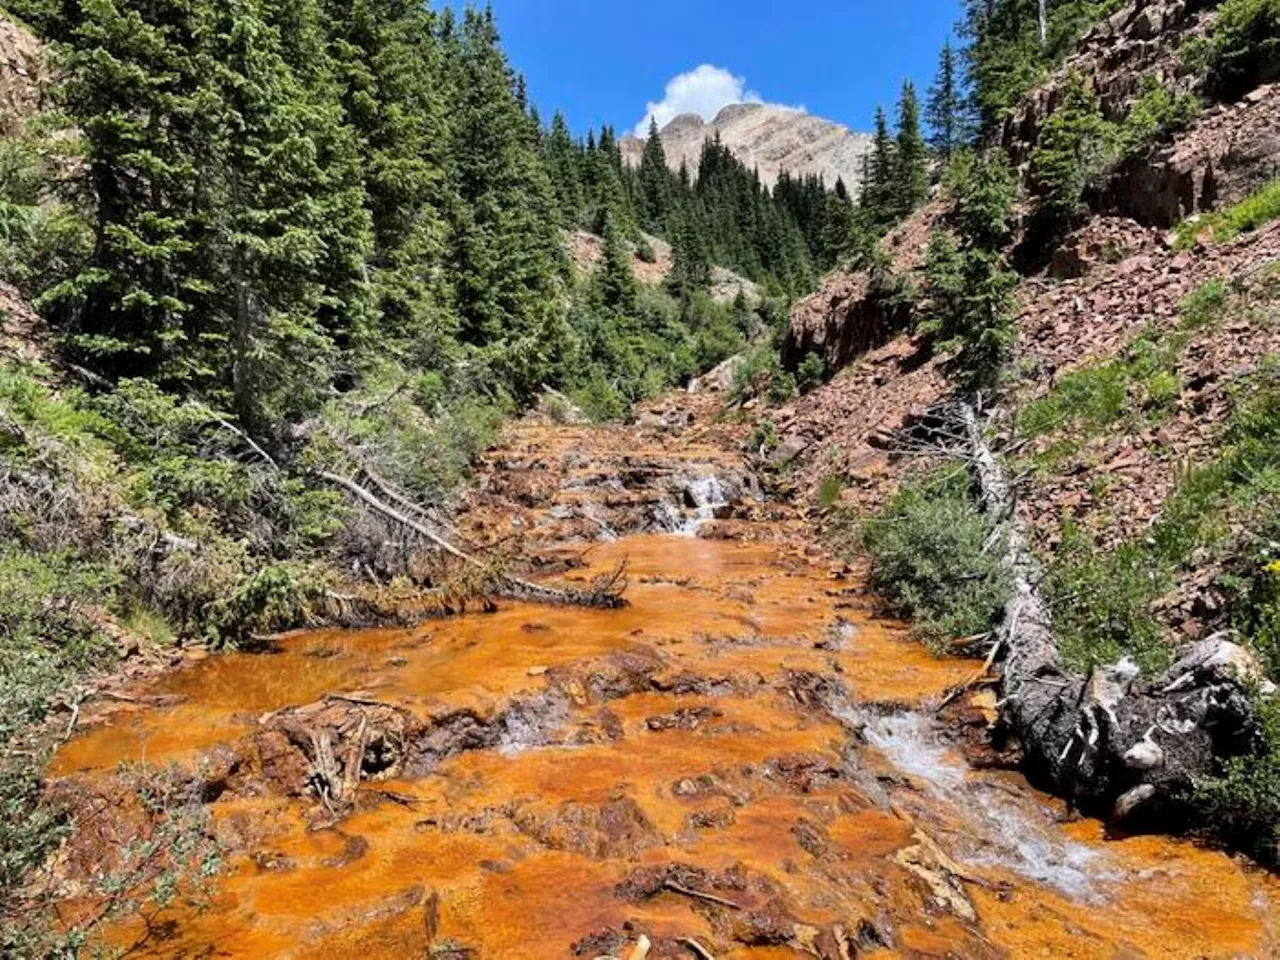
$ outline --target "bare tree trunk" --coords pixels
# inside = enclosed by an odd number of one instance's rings
[[[1262,681],[1262,671],[1250,652],[1221,635],[1184,647],[1175,666],[1158,677],[1145,677],[1131,660],[1096,668],[1086,677],[1064,666],[1053,632],[1051,609],[1038,589],[1043,576],[1024,528],[1017,518],[1013,492],[1001,464],[987,442],[982,418],[972,406],[962,405],[961,416],[984,511],[1010,528],[1005,559],[1013,587],[997,637],[1004,649],[1002,725],[1022,746],[1029,772],[1074,802],[1105,816],[1182,826],[1195,809],[1194,784],[1213,774],[1219,758],[1251,750],[1256,737],[1256,718],[1248,689]]]

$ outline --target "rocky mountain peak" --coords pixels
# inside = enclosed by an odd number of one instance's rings
[[[660,134],[669,164],[674,171],[684,163],[692,174],[696,174],[704,141],[717,136],[746,166],[757,168],[763,181],[772,187],[784,170],[795,176],[821,175],[829,186],[841,178],[855,194],[859,183],[863,156],[870,151],[872,139],[869,135],[853,132],[841,125],[799,110],[762,103],[738,103],[725,106],[710,123],[693,114],[679,115],[661,130]],[[620,142],[624,161],[637,166],[643,153],[644,139],[625,136]]]

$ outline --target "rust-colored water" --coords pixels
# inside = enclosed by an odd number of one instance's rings
[[[882,957],[1268,957],[1280,955],[1280,883],[1228,855],[1160,837],[1107,842],[1097,822],[1057,823],[1064,809],[1013,774],[970,770],[931,710],[947,690],[974,675],[976,664],[934,659],[898,626],[873,618],[858,583],[784,536],[765,543],[638,535],[592,548],[584,581],[628,559],[630,607],[615,612],[523,606],[397,631],[315,633],[287,638],[270,654],[209,657],[140,690],[139,703],[97,717],[57,755],[54,775],[106,796],[119,763],[138,760],[205,770],[238,756],[247,771],[211,804],[216,832],[231,853],[207,905],[126,920],[108,932],[109,941],[137,957],[493,958],[628,957],[641,933],[654,943],[650,958],[696,957],[690,937],[716,958]],[[733,437],[693,398],[693,426],[627,427],[593,430],[521,425],[486,461],[463,523],[474,540],[521,538],[524,550],[545,558],[584,548],[586,539],[639,528],[679,490],[680,474],[741,473]],[[281,714],[336,693],[392,706],[421,730],[464,711],[479,727],[512,713],[514,704],[555,705],[532,725],[512,722],[498,741],[457,739],[443,760],[395,782],[365,781],[354,813],[337,820],[303,789],[305,780],[265,776],[258,744]],[[69,890],[95,868],[95,844],[110,832],[82,827],[63,859]],[[739,910],[645,881],[672,864],[692,869],[666,877],[733,903]],[[768,524],[734,520],[743,539],[780,530],[775,516]]]
[[[973,664],[935,661],[898,629],[861,613],[854,585],[780,546],[641,536],[602,547],[592,557],[597,570],[629,557],[632,606],[613,612],[519,606],[413,630],[302,635],[286,640],[276,654],[212,657],[169,676],[150,692],[180,696],[175,706],[120,713],[69,743],[57,758],[56,774],[93,780],[127,759],[194,764],[203,751],[252,736],[263,714],[352,690],[430,717],[461,706],[489,716],[517,695],[542,690],[551,671],[630,651],[660,658],[662,678],[698,678],[700,688],[662,682],[605,704],[581,702],[563,726],[609,726],[612,735],[566,744],[463,751],[420,779],[365,787],[395,791],[400,800],[370,803],[339,824],[318,829],[312,804],[275,796],[230,796],[214,804],[220,834],[239,849],[204,912],[186,908],[112,930],[112,941],[147,957],[424,957],[463,945],[485,958],[567,957],[582,939],[611,929],[625,942],[643,930],[669,956],[690,956],[678,939],[691,936],[719,957],[807,957],[802,938],[774,944],[735,927],[734,913],[669,890],[641,900],[624,898],[616,887],[638,868],[678,862],[720,872],[741,867],[750,881],[736,897],[753,909],[774,898],[801,927],[870,924],[888,946],[863,954],[921,957],[1264,957],[1277,955],[1276,881],[1223,854],[1156,837],[1105,843],[1098,823],[1055,824],[1056,805],[1011,775],[967,773],[943,740],[926,740],[919,755],[876,749],[876,735],[797,694],[796,676],[809,672],[839,679],[850,692],[850,710],[866,717],[910,717],[928,732],[926,705],[974,670]],[[920,831],[958,861],[963,880],[942,870],[970,908],[948,904],[910,864]],[[1047,838],[1061,848],[1048,865],[1002,852],[999,833]],[[709,708],[694,725],[665,729],[660,721],[682,709]],[[430,941],[425,916],[438,903],[438,929]],[[595,940],[580,947],[583,957],[605,953]]]

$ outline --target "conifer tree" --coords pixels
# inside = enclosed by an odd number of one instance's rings
[[[928,162],[927,151],[920,127],[919,105],[914,85],[908,80],[903,86],[899,103],[892,194],[895,220],[904,218],[921,205],[928,196]]]
[[[451,257],[462,340],[478,348],[485,348],[518,398],[531,396],[551,368],[554,335],[560,321],[558,284],[562,257],[552,184],[533,142],[529,119],[517,100],[514,77],[500,49],[491,14],[465,13],[451,112],[453,120],[453,188],[457,196]]]
[[[834,191],[826,196],[822,220],[821,253],[820,264],[825,270],[837,265],[853,250],[856,218],[856,208],[842,179],[837,179]]]
[[[604,306],[613,314],[629,317],[635,313],[637,287],[630,263],[630,256],[625,243],[611,216],[606,215],[603,233],[603,261],[600,273],[601,298]]]
[[[673,264],[667,279],[667,284],[673,295],[683,299],[687,298],[697,291],[706,289],[709,285],[711,272],[709,255],[693,204],[688,204],[675,213],[675,227],[672,233],[672,250]]]
[[[82,361],[112,375],[162,375],[177,380],[182,374],[172,363],[192,334],[189,321],[211,288],[200,274],[200,247],[206,236],[207,218],[201,207],[201,160],[209,141],[203,117],[209,98],[194,53],[208,7],[196,0],[175,0],[127,7],[105,0],[87,0],[50,25],[54,34],[67,40],[62,97],[71,118],[84,134],[88,178],[97,204],[94,250],[83,271],[44,295],[43,302],[58,313],[75,354]]]
[[[577,149],[574,144],[566,119],[560,111],[555,112],[550,129],[542,141],[543,157],[552,180],[561,217],[561,222],[567,227],[576,225],[582,215],[585,199]]]
[[[928,142],[931,149],[943,164],[947,163],[955,152],[962,146],[966,139],[962,100],[955,54],[949,39],[940,54],[938,71],[934,83],[929,90],[925,114],[930,133]]]
[[[896,167],[895,146],[883,108],[878,107],[875,116],[875,129],[872,149],[866,163],[862,201],[868,222],[877,234],[883,233],[894,223],[894,191],[893,180]]]
[[[362,0],[358,3],[327,0],[335,74],[341,90],[341,102],[358,145],[365,204],[372,221],[373,247],[368,263],[378,317],[376,333],[382,346],[401,346],[425,362],[439,364],[455,331],[446,306],[449,295],[440,277],[447,227],[443,213],[448,203],[446,124],[441,86],[442,56],[431,15],[413,0]]]
[[[651,119],[648,137],[645,142],[639,169],[639,217],[641,228],[658,234],[664,230],[670,201],[670,177],[663,145],[660,137],[656,119]]]
[[[231,394],[240,421],[257,430],[282,417],[303,413],[317,398],[309,390],[326,383],[337,337],[344,334],[351,321],[344,295],[357,284],[368,226],[358,193],[351,192],[345,163],[329,154],[343,140],[335,111],[295,74],[284,57],[281,33],[266,22],[262,0],[228,0],[217,5],[204,67],[218,98],[209,119],[216,124],[204,188],[209,201],[213,235],[205,256],[214,285],[209,316],[215,334],[224,331],[231,348]]]

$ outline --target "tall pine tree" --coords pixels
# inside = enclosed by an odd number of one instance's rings
[[[964,112],[964,105],[955,53],[949,39],[940,54],[938,71],[934,83],[929,89],[925,115],[929,130],[929,145],[935,155],[945,164],[967,140],[967,128]]]
[[[928,155],[920,124],[920,111],[917,95],[913,84],[908,80],[903,86],[899,104],[893,179],[893,211],[896,220],[904,218],[921,205],[928,196]]]
[[[665,230],[670,200],[670,174],[663,145],[655,118],[651,119],[648,137],[645,142],[639,169],[639,215],[642,229],[659,234]]]
[[[518,398],[531,397],[550,371],[560,329],[562,250],[552,184],[538,153],[532,122],[518,101],[516,80],[501,51],[491,13],[466,12],[452,88],[453,148],[453,186],[459,202],[455,205],[451,259],[462,340],[483,350]]]
[[[81,361],[111,375],[153,375],[176,381],[184,372],[174,363],[193,336],[192,321],[212,288],[202,273],[200,249],[207,237],[208,217],[203,208],[200,165],[210,143],[205,116],[211,98],[196,55],[197,38],[207,30],[207,6],[199,0],[165,0],[128,7],[108,0],[89,0],[65,6],[65,15],[50,22],[51,33],[66,40],[62,95],[68,113],[84,135],[88,178],[96,204],[94,252],[82,271],[45,294],[42,302],[56,310],[73,351]]]
[[[861,202],[867,221],[875,233],[881,234],[891,226],[895,220],[894,176],[896,168],[896,149],[883,108],[877,106],[873,144],[866,164]]]

